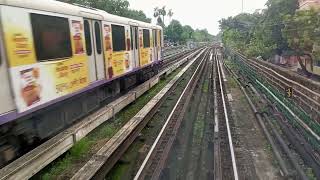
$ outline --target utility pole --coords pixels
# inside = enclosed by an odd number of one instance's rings
[[[243,13],[244,7],[244,0],[242,0],[242,8],[241,13]]]

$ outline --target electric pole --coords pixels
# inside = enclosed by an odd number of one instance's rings
[[[241,13],[243,13],[244,7],[244,0],[242,0],[242,8]]]

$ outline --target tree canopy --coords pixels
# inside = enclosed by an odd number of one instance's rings
[[[70,3],[74,3],[94,8],[100,9],[112,14],[130,18],[141,21],[150,23],[151,19],[147,17],[143,11],[133,10],[129,8],[130,3],[126,0],[58,0],[60,1]]]
[[[165,34],[167,39],[171,41],[176,42],[184,43],[188,41],[188,40],[200,42],[205,42],[212,41],[214,37],[214,36],[210,34],[207,30],[208,29],[203,29],[199,30],[199,29],[194,30],[191,26],[187,25],[183,26],[181,24],[178,20],[172,20],[168,26],[166,27],[165,28]]]
[[[319,12],[312,9],[305,11],[298,11],[293,15],[286,15],[284,22],[285,27],[283,30],[283,36],[287,38],[288,45],[295,55],[299,58],[302,56],[306,56],[313,62],[314,59],[320,59],[319,52],[320,38],[320,23]],[[302,59],[299,59],[300,64]],[[306,71],[306,69],[303,70]]]
[[[252,14],[240,14],[234,17],[230,17],[226,19],[222,19],[220,22],[220,28],[223,33],[223,42],[229,46],[236,48],[240,50],[250,56],[262,56],[265,58],[269,58],[274,54],[278,54],[280,55],[285,52],[290,50],[286,37],[282,33],[284,27],[284,19],[286,15],[293,15],[297,8],[298,0],[268,0],[266,4],[268,8],[261,10],[259,10]]]

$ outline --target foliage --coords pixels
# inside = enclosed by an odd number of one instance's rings
[[[283,34],[287,39],[289,46],[294,52],[298,57],[303,56],[307,56],[312,63],[315,58],[319,58],[319,51],[317,47],[320,43],[320,19],[317,11],[313,9],[310,10],[298,11],[293,15],[287,15],[284,21],[285,27],[283,31]],[[301,65],[301,59],[299,59]]]
[[[229,46],[240,50],[250,56],[255,56],[253,57],[262,56],[265,58],[270,58],[272,55],[277,54],[281,55],[281,54],[291,50],[286,39],[286,38],[282,33],[284,26],[283,22],[286,15],[290,15],[294,14],[297,7],[297,0],[268,0],[266,4],[268,9],[259,10],[252,14],[240,14],[234,17],[230,17],[226,19],[222,19],[220,22],[220,28],[223,33],[222,37],[223,43]]]
[[[176,20],[172,20],[170,24],[165,29],[165,33],[168,39],[173,40],[171,41],[177,42],[181,40],[181,36],[183,33],[183,28],[180,22]]]
[[[163,27],[165,27],[165,17],[167,14],[166,6],[161,7],[163,8],[157,8],[159,7],[154,8],[154,16],[157,20],[157,24]],[[168,16],[172,17],[173,15],[173,13],[171,9],[170,11],[170,15]]]
[[[212,41],[214,37],[213,35],[209,34],[209,33],[206,28],[201,30],[197,29],[195,30],[190,26],[188,25],[182,26],[180,22],[176,20],[172,20],[170,24],[166,27],[165,26],[165,31],[166,39],[171,40],[169,41],[184,43],[188,41],[189,40],[193,41],[202,42]]]
[[[100,9],[112,14],[130,18],[150,23],[151,19],[146,17],[146,16],[143,11],[140,11],[129,9],[129,2],[126,0],[58,0],[60,1],[70,3],[74,3],[98,9]]]

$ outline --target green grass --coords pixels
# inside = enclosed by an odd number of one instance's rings
[[[202,89],[204,93],[208,93],[209,89],[209,83],[207,79],[206,79],[203,86],[203,89]]]
[[[311,180],[316,180],[316,178],[313,172],[312,168],[307,168],[306,173],[307,177]]]
[[[116,115],[114,121],[107,121],[92,132],[89,135],[78,142],[67,152],[60,158],[59,158],[49,165],[44,169],[38,173],[34,179],[40,178],[46,180],[56,179],[60,175],[67,171],[75,162],[85,158],[88,153],[93,146],[94,148],[95,142],[100,140],[109,139],[114,135],[115,135],[117,131],[121,129],[122,126],[136,114],[159,92],[160,92],[163,87],[178,73],[180,68],[178,68],[166,78],[160,81],[160,82],[139,98],[133,103],[126,107]]]
[[[230,76],[229,78],[228,76],[228,83],[230,88],[238,88],[238,85],[234,79]]]

